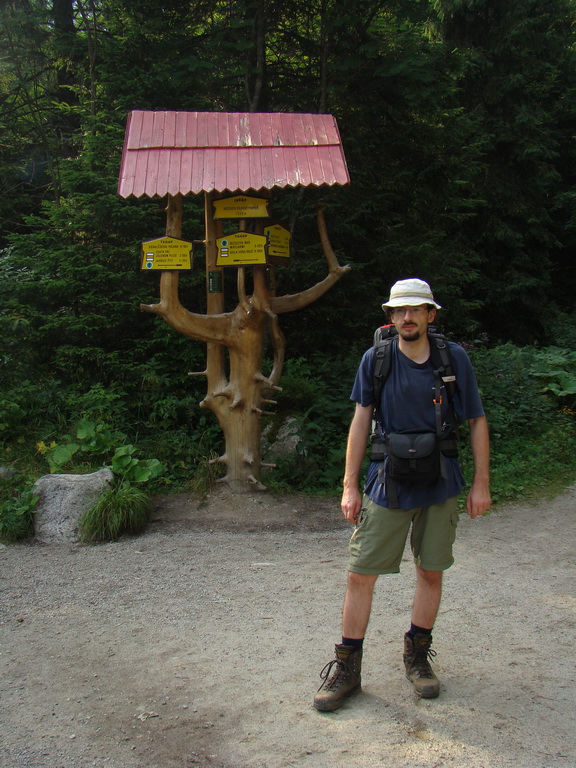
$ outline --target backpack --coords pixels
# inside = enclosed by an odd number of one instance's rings
[[[430,345],[430,356],[436,379],[434,404],[435,408],[440,467],[441,474],[445,477],[445,456],[457,457],[458,431],[452,403],[456,387],[456,378],[448,343],[444,335],[438,332],[437,327],[432,325],[427,328]],[[380,409],[382,388],[390,373],[392,362],[392,345],[398,343],[398,336],[395,326],[391,324],[379,327],[374,333],[374,362],[373,381],[374,403],[374,421],[382,427]],[[371,437],[371,445],[370,460],[384,463],[379,475],[387,485],[390,508],[398,507],[398,499],[395,481],[390,475],[391,461],[396,456],[391,456],[392,450],[390,440],[399,438],[409,444],[406,455],[417,453],[417,447],[410,441],[414,439],[419,440],[423,436],[407,435],[402,433],[382,438],[376,430]],[[444,384],[452,415],[452,428],[447,436],[442,436],[441,407],[442,402],[441,385]],[[408,459],[401,460],[406,464],[408,476],[412,471],[417,472],[420,467],[425,471],[428,448],[423,449],[425,460],[421,463]],[[420,480],[424,481],[428,478],[422,473]],[[386,460],[387,455],[390,461]]]

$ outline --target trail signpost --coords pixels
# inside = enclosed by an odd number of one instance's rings
[[[124,197],[158,196],[167,198],[166,236],[142,244],[141,267],[151,271],[160,270],[160,302],[140,307],[161,317],[181,334],[207,343],[206,369],[189,374],[207,378],[207,392],[200,406],[213,411],[225,435],[225,453],[216,460],[227,467],[223,480],[237,493],[262,488],[261,473],[264,466],[260,454],[261,416],[274,406],[283,367],[285,346],[278,315],[306,307],[328,291],[350,267],[340,266],[328,238],[322,205],[317,207],[317,225],[328,272],[322,281],[296,294],[277,296],[271,274],[277,264],[291,263],[290,231],[271,220],[268,196],[273,187],[348,184],[349,179],[336,121],[329,115],[228,113],[151,112],[134,111],[129,115],[117,193]],[[196,313],[182,306],[179,294],[179,271],[186,268],[192,253],[191,243],[182,240],[182,197],[188,194],[204,194],[204,242],[206,254],[206,313]],[[233,311],[225,311],[223,270],[237,269],[237,305]],[[266,335],[274,348],[271,371],[262,373],[264,339]],[[225,235],[223,222],[235,223],[236,231]],[[251,293],[247,292],[246,269],[252,270]]]

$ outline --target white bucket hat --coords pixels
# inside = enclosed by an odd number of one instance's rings
[[[442,307],[435,302],[431,289],[428,283],[422,280],[413,278],[397,281],[391,288],[389,301],[381,305],[383,309],[405,306],[418,306],[424,304],[433,305],[437,310]]]

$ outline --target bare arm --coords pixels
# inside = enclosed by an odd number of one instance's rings
[[[489,509],[491,502],[489,487],[489,460],[490,456],[488,423],[486,417],[484,416],[469,420],[471,444],[474,463],[474,479],[467,500],[467,511],[472,519],[482,515]]]
[[[345,517],[351,524],[355,524],[360,512],[362,498],[359,486],[361,468],[366,449],[370,431],[373,407],[357,405],[349,430],[346,455],[345,474],[343,484],[343,492],[341,504],[342,511]]]

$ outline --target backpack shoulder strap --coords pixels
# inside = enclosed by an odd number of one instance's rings
[[[444,383],[449,400],[452,401],[455,393],[456,383],[456,377],[447,339],[435,330],[429,330],[430,352],[430,358],[436,373]]]
[[[393,325],[387,325],[376,329],[374,336],[374,357],[373,380],[374,406],[376,417],[378,417],[380,405],[380,400],[382,389],[391,369],[392,349],[392,345],[397,339],[397,334]]]

